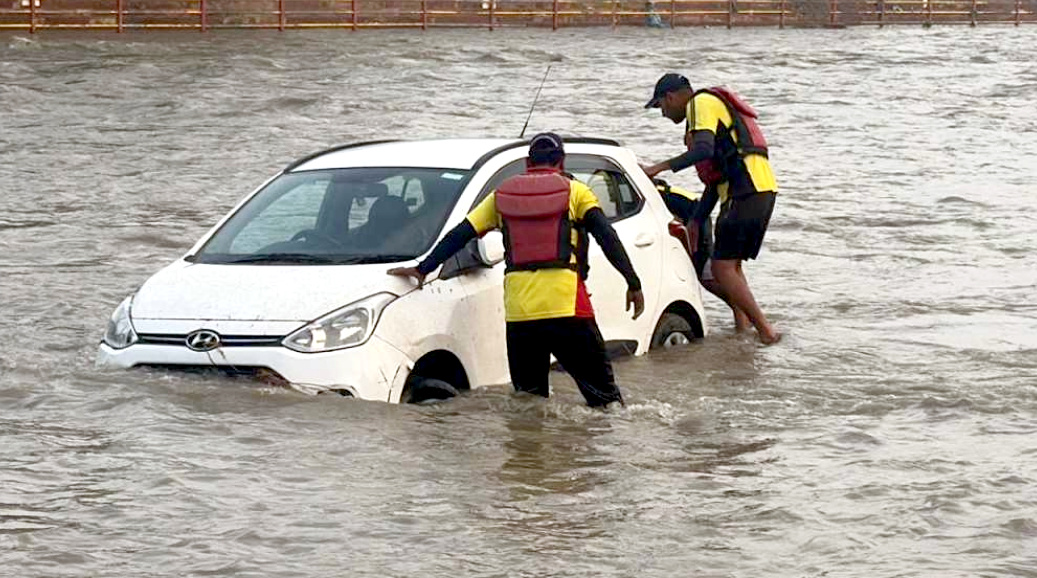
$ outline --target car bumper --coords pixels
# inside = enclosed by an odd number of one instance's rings
[[[98,347],[97,364],[103,367],[131,368],[141,366],[208,368],[232,370],[243,369],[263,369],[272,371],[291,384],[293,388],[309,393],[331,390],[343,390],[360,399],[397,402],[413,362],[397,349],[375,336],[362,346],[328,352],[308,354],[296,352],[281,346],[269,347],[221,347],[209,352],[199,352],[177,345],[135,344],[123,349],[115,349],[103,343]]]

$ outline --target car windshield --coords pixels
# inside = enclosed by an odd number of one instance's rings
[[[386,263],[410,260],[426,252],[434,241],[458,198],[467,173],[462,170],[418,168],[380,168],[354,168],[286,173],[273,180],[228,219],[198,253],[187,260],[200,263],[339,264],[349,263]]]

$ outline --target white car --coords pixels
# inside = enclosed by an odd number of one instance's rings
[[[480,200],[504,179],[524,170],[528,141],[497,139],[440,140],[369,142],[328,149],[293,163],[240,202],[184,256],[155,274],[114,310],[99,349],[98,362],[107,367],[217,368],[231,372],[274,376],[305,392],[333,391],[367,400],[402,402],[445,397],[470,388],[509,383],[503,308],[503,241],[497,232],[475,241],[428,277],[426,286],[418,291],[410,280],[385,274],[390,267],[415,263]],[[566,138],[566,170],[592,187],[616,230],[644,287],[645,313],[635,321],[625,309],[626,284],[592,240],[588,289],[606,345],[640,355],[650,348],[684,343],[707,332],[698,280],[684,247],[668,233],[669,212],[631,151],[608,139]]]

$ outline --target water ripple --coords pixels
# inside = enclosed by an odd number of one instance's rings
[[[20,575],[259,575],[526,576],[877,576],[1037,576],[1027,544],[1035,536],[1037,406],[1037,250],[1032,132],[1037,114],[1027,99],[1037,90],[1033,28],[780,30],[775,29],[402,31],[96,35],[7,35],[0,43],[0,187],[0,328],[10,343],[0,351],[0,461],[0,543],[7,572]],[[776,348],[735,333],[723,304],[706,297],[712,336],[691,346],[615,363],[629,405],[609,413],[588,410],[568,377],[552,373],[555,395],[545,402],[493,387],[438,406],[402,407],[310,397],[269,385],[200,374],[95,369],[92,356],[111,309],[162,265],[177,257],[245,194],[296,157],[335,144],[365,139],[518,134],[548,64],[552,68],[528,128],[618,138],[647,161],[677,153],[682,129],[641,108],[658,73],[680,69],[697,85],[730,84],[760,108],[782,194],[760,259],[745,266],[759,302],[788,334]],[[693,174],[679,173],[673,182],[697,189]]]

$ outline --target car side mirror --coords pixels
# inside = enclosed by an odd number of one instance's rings
[[[479,261],[487,267],[491,267],[504,260],[505,255],[503,235],[498,229],[487,233],[477,241],[477,250]]]
[[[492,231],[483,238],[473,239],[462,249],[444,263],[439,275],[439,280],[446,280],[474,270],[489,268],[503,259],[503,237],[498,231]]]

